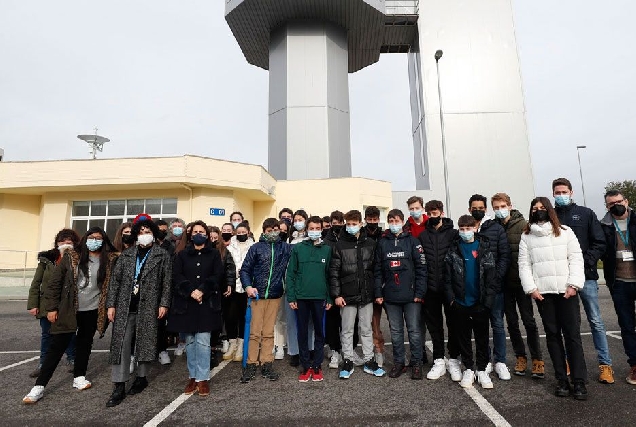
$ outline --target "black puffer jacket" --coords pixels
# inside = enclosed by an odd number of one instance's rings
[[[445,264],[444,260],[450,248],[455,240],[458,236],[458,231],[453,228],[453,221],[448,218],[442,218],[442,224],[439,229],[436,229],[427,221],[426,229],[420,234],[419,239],[425,254],[428,272],[427,283],[427,292],[439,293],[444,291],[444,283],[443,279],[444,275]]]
[[[423,299],[426,293],[427,272],[426,261],[422,247],[419,241],[407,232],[402,232],[397,236],[388,231],[383,234],[376,247],[375,264],[375,298],[383,298],[386,303],[403,304],[413,302],[415,298]]]
[[[509,269],[511,262],[511,251],[506,232],[503,227],[493,220],[487,220],[482,223],[479,234],[487,238],[483,242],[493,254],[495,258],[498,281],[502,283]],[[501,283],[498,284],[501,288]]]
[[[225,250],[225,257],[223,260],[225,272],[224,277],[224,281],[221,287],[222,293],[226,291],[227,285],[231,287],[232,292],[235,292],[237,279],[236,266],[232,255],[229,250]]]
[[[508,222],[504,224],[503,220],[496,220],[506,231],[508,241],[511,251],[511,263],[506,276],[505,277],[505,286],[509,288],[517,288],[521,287],[521,281],[519,275],[518,256],[519,258],[519,245],[521,237],[528,222],[518,210],[510,210],[510,218]]]
[[[599,277],[597,267],[598,260],[604,255],[606,246],[605,235],[596,214],[591,209],[572,203],[566,206],[557,206],[556,211],[560,222],[573,230],[579,242],[583,254],[586,280],[598,280]]]
[[[362,229],[358,239],[346,232],[341,234],[338,242],[333,249],[332,257],[330,265],[330,290],[333,300],[342,296],[347,304],[368,304],[374,300],[374,266],[376,242],[366,236],[366,231]]]
[[[496,294],[502,291],[498,280],[495,259],[493,252],[489,250],[488,239],[482,235],[476,234],[475,238],[479,241],[478,257],[480,284],[480,296],[479,305],[488,309],[492,308]],[[465,296],[465,272],[464,257],[461,251],[459,237],[454,242],[445,259],[445,273],[444,277],[446,296],[449,303],[457,299],[464,300]]]

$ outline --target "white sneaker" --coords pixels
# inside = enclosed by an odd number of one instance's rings
[[[222,353],[224,354],[228,352],[229,348],[229,341],[227,340],[223,340],[222,343]]]
[[[281,346],[276,346],[274,357],[275,360],[283,360],[284,358],[284,348]]]
[[[383,358],[383,353],[375,353],[374,358],[375,356],[375,360],[379,367],[383,367],[384,357]]]
[[[131,375],[134,371],[136,364],[135,358],[133,355],[131,358],[129,370],[129,371]]]
[[[485,371],[488,375],[493,372],[493,366],[491,362],[489,362],[486,367],[485,370]]]
[[[446,372],[446,363],[444,359],[435,359],[432,367],[428,373],[426,378],[430,380],[434,380],[438,379],[443,376]]]
[[[171,363],[171,361],[169,355],[167,351],[163,351],[159,353],[158,358],[161,365],[167,365]]]
[[[339,365],[340,365],[341,359],[340,354],[336,351],[332,351],[331,358],[329,364],[329,368],[332,369],[338,369]]]
[[[495,372],[498,376],[500,380],[504,380],[506,381],[511,379],[511,375],[509,370],[505,363],[503,363],[499,362],[495,364],[494,369]]]
[[[40,386],[36,385],[31,390],[23,399],[23,403],[28,404],[33,404],[40,400],[43,396],[44,392],[44,386]]]
[[[73,387],[79,390],[85,390],[91,388],[92,384],[91,382],[86,380],[87,379],[83,376],[78,376],[80,377],[75,377],[73,381]]]
[[[179,342],[176,349],[175,348],[175,353],[174,351],[175,356],[181,356],[184,354],[186,347],[185,343],[181,342]]]
[[[462,380],[462,373],[460,363],[458,359],[448,359],[446,368],[450,375],[452,381],[457,382]]]
[[[475,375],[473,371],[469,369],[466,369],[463,373],[463,375],[460,382],[460,386],[463,388],[472,388],[474,383]]]
[[[491,389],[493,388],[493,384],[491,380],[491,379],[486,371],[478,371],[477,374],[477,378],[478,382],[484,390],[485,389]]]

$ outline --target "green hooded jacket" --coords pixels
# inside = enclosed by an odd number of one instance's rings
[[[325,300],[327,303],[332,304],[332,300],[329,294],[329,271],[332,249],[327,245],[322,242],[315,244],[310,240],[306,240],[294,245],[291,256],[286,275],[287,293],[287,302],[294,302],[305,299],[312,300]]]

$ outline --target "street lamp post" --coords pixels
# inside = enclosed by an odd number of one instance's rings
[[[579,168],[581,182],[584,206],[587,206],[586,201],[585,189],[582,170],[581,162],[580,149],[584,149],[588,148],[584,145],[581,145],[576,147],[577,148],[577,152]]]
[[[451,214],[450,196],[449,185],[448,170],[447,153],[445,135],[445,129],[443,109],[441,87],[441,82],[439,68],[439,61],[443,55],[443,50],[437,50],[434,56],[436,64],[438,87],[439,108],[441,132],[441,138],[443,154],[444,173],[446,200],[446,216],[450,218]]]

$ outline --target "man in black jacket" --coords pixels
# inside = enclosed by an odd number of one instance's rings
[[[381,328],[381,320],[383,308],[381,304],[374,303],[373,307],[372,328],[375,359],[379,366],[383,368],[384,356],[384,346],[385,342]],[[365,216],[364,218],[366,225],[363,227],[367,234],[367,237],[377,242],[379,242],[383,235],[383,231],[379,224],[380,222],[380,210],[375,206],[368,206],[365,210]]]
[[[372,320],[374,295],[374,266],[376,242],[367,237],[365,232],[362,228],[362,216],[359,211],[353,210],[345,214],[346,231],[342,233],[338,242],[333,250],[330,266],[330,291],[336,306],[340,307],[341,317],[341,341],[343,349],[344,363],[340,373],[340,379],[348,379],[353,371],[353,361],[354,355],[353,340],[355,320],[358,319],[364,360],[364,372],[380,377],[385,375],[384,370],[378,366],[373,354]]]
[[[608,212],[601,221],[607,244],[606,252],[603,257],[604,276],[611,293],[621,330],[621,337],[630,368],[626,381],[630,384],[636,385],[636,313],[634,308],[636,303],[636,262],[634,258],[634,252],[636,248],[636,212],[629,207],[628,201],[618,190],[609,190],[605,196],[605,202]]]
[[[594,344],[597,351],[600,374],[599,375],[599,382],[607,384],[614,383],[612,363],[606,336],[606,329],[600,311],[598,299],[598,285],[597,281],[599,277],[597,267],[598,261],[605,252],[606,245],[603,231],[595,213],[589,208],[576,205],[572,200],[573,192],[571,182],[564,177],[553,180],[552,187],[557,215],[561,224],[568,226],[573,230],[579,242],[583,254],[586,279],[583,290],[579,292],[591,330]]]
[[[479,194],[474,194],[469,200],[469,211],[471,215],[477,222],[477,231],[486,238],[489,249],[495,256],[499,292],[495,297],[490,313],[490,319],[493,335],[493,348],[494,370],[500,380],[511,380],[510,372],[506,364],[506,335],[504,325],[504,296],[501,290],[503,281],[508,271],[511,261],[511,252],[506,233],[503,227],[486,215],[487,205],[487,198]],[[492,363],[489,362],[486,370],[489,374],[493,369]]]
[[[461,370],[459,358],[460,352],[455,336],[452,332],[449,311],[450,307],[445,297],[443,278],[445,265],[444,260],[451,246],[458,236],[457,231],[453,227],[453,220],[444,217],[444,206],[442,202],[437,200],[431,200],[425,204],[425,211],[429,218],[425,230],[418,236],[426,258],[427,272],[427,289],[422,312],[424,321],[430,333],[433,346],[433,365],[426,378],[434,381],[444,375],[448,369],[453,381],[461,381]],[[442,311],[442,306],[446,317],[446,323],[448,331],[448,349],[450,357],[447,368],[444,358],[444,315]]]

